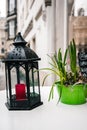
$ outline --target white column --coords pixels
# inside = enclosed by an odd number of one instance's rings
[[[55,18],[55,8],[56,4],[55,6],[56,0],[52,0],[52,5],[51,6],[47,6],[46,9],[47,18],[46,16],[47,28],[47,39],[48,51],[48,55],[53,56],[54,55],[56,46],[55,47],[56,43],[56,32],[55,27],[56,29]],[[49,77],[48,81],[48,85],[52,85],[53,81],[54,83],[55,77],[54,75],[53,75]],[[49,56],[48,58],[48,62],[50,61]],[[48,65],[48,67],[50,67],[49,62]]]
[[[67,15],[68,17],[67,8],[67,0],[56,0],[56,49],[58,50],[60,47],[62,51],[64,54],[65,48],[66,50],[67,40]]]
[[[69,1],[65,0],[64,7],[64,13],[65,11],[64,18],[64,53],[67,47],[68,43],[69,40],[68,39],[69,34],[68,36],[69,30],[68,31],[69,26],[69,22],[68,9],[68,2]]]
[[[46,18],[47,22],[47,36],[48,50],[48,54],[54,54],[55,52],[55,19],[54,6],[52,2],[52,6],[48,6],[46,9],[47,15],[47,20]],[[54,0],[54,1],[55,1],[56,0]]]

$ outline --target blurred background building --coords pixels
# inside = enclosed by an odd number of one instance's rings
[[[17,0],[6,0],[6,43],[7,51],[11,50],[12,48],[12,44],[17,32]]]
[[[67,8],[69,7],[67,6],[72,4],[72,2],[69,2],[65,0],[60,1],[56,0],[39,0],[39,2],[36,0],[25,0],[27,1],[22,0],[18,0],[17,7],[18,7],[17,20],[17,31],[22,33],[23,36],[28,43],[26,44],[28,45],[41,57],[40,68],[50,67],[49,66],[49,59],[47,55],[47,54],[51,56],[59,49],[57,48],[62,48],[62,52],[64,52],[67,46],[67,25],[67,19],[68,11]],[[47,80],[46,85],[50,85],[53,81],[55,79],[54,75]],[[49,72],[45,71],[44,72],[40,72],[40,73],[41,83],[43,78],[43,77]]]
[[[74,38],[76,42],[78,48],[86,46],[87,38],[87,4],[86,0],[80,0],[82,1],[76,0],[6,0],[6,13],[5,36],[6,41],[4,50],[8,52],[9,51],[13,48],[12,44],[15,37],[18,32],[21,32],[22,35],[27,42],[27,46],[30,46],[38,55],[41,59],[40,64],[39,64],[41,69],[42,68],[49,67],[49,58],[47,54],[51,56],[60,48],[61,48],[63,55],[65,51],[65,50],[68,45],[70,40],[72,40],[72,38]],[[56,77],[52,76],[47,80],[45,85],[51,85],[51,84]],[[40,72],[40,76],[41,82],[42,83],[43,78],[48,72],[46,71],[42,71],[44,72]],[[2,42],[0,42],[3,48],[3,47]],[[3,51],[3,49],[2,48],[2,53]]]
[[[6,34],[5,30],[6,18],[2,17],[0,17],[0,60],[4,55],[5,53],[7,48],[6,47]],[[4,70],[4,65],[1,61],[0,63],[0,72],[1,74]]]
[[[6,41],[6,34],[5,30],[6,18],[2,17],[0,17],[0,58],[3,57],[6,50],[6,45],[5,47]]]
[[[69,18],[69,29],[70,27],[69,34],[69,39],[70,41],[73,37],[75,39],[77,46],[78,50],[80,48],[85,48],[86,47],[87,49],[86,45],[87,47],[87,1],[86,0],[82,0],[78,1],[80,0],[75,0],[73,6],[72,7],[71,16]]]
[[[6,34],[5,30],[6,18],[2,17],[0,17],[0,59],[5,55],[6,49],[7,49],[6,46]],[[1,59],[0,62],[0,90],[4,89],[5,87],[5,75],[4,77],[5,72],[4,69],[5,71],[4,66],[4,65],[1,61]]]

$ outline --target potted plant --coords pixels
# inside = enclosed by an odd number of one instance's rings
[[[51,67],[49,68],[45,68],[45,70],[48,70],[52,73],[50,73],[44,77],[43,83],[43,85],[47,77],[51,74],[53,74],[57,76],[57,80],[55,81],[54,82],[52,85],[49,96],[49,101],[52,97],[53,99],[54,91],[54,87],[58,88],[57,89],[57,91],[59,95],[59,100],[57,100],[63,102],[61,103],[70,104],[82,104],[86,102],[86,96],[85,98],[84,87],[85,89],[83,82],[82,84],[81,77],[79,71],[79,66],[78,68],[77,63],[76,58],[77,60],[76,51],[76,47],[74,39],[70,42],[70,45],[68,47],[65,52],[64,57],[62,55],[61,49],[58,50],[58,53],[54,54],[54,56],[52,57],[49,56],[49,58],[50,58],[52,62],[50,64]],[[69,68],[70,66],[70,71],[67,70],[67,65],[68,67],[67,61],[67,57],[69,56],[70,61]]]

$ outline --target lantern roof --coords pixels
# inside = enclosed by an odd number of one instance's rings
[[[40,59],[36,53],[31,49],[29,48],[31,47],[26,46],[27,42],[25,41],[21,35],[20,31],[14,40],[13,44],[14,46],[13,50],[7,53],[6,58],[5,56],[5,61],[9,61],[10,59],[10,61],[19,60],[40,60]]]

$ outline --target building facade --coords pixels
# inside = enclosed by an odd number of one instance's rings
[[[37,53],[40,58],[41,56],[41,60],[39,64],[40,66],[40,68],[44,68],[48,66],[47,55],[48,54],[48,45],[49,47],[50,49],[50,43],[49,41],[49,46],[47,43],[47,39],[48,39],[47,37],[49,37],[50,40],[50,33],[49,35],[49,36],[48,36],[47,31],[47,16],[46,7],[47,5],[51,6],[51,1],[46,1],[46,5],[45,6],[45,1],[43,0],[38,0],[40,1],[34,0],[25,0],[27,1],[22,0],[18,0],[18,32],[21,32],[23,36],[27,42],[27,45],[31,47],[31,49],[32,49]],[[40,74],[41,79],[41,81],[47,72],[43,71],[45,72],[40,72],[41,76]]]
[[[7,14],[6,19],[6,36],[7,42],[6,43],[7,47],[7,51],[9,51],[10,50],[12,46],[13,40],[15,38],[17,31],[17,0],[6,0],[6,12],[7,12],[6,16]]]
[[[6,34],[5,30],[6,18],[2,17],[0,17],[0,59],[3,58],[6,52]],[[1,61],[0,64],[0,73],[4,71],[4,65]]]
[[[4,55],[6,51],[6,34],[5,30],[6,18],[0,17],[0,57],[1,59]]]
[[[81,1],[77,0],[7,0],[7,22],[6,27],[7,31],[6,35],[7,39],[7,50],[11,49],[13,41],[17,32],[21,32],[23,37],[27,41],[27,45],[31,47],[38,55],[41,59],[40,64],[39,64],[41,69],[42,68],[49,67],[49,59],[48,55],[52,56],[55,52],[57,52],[60,47],[64,55],[65,50],[68,45],[70,40],[75,39],[77,46],[82,45],[84,46],[86,44],[87,40],[86,35],[87,37],[87,8],[87,4],[86,0]],[[57,77],[52,76],[46,81],[46,85],[51,85],[51,84],[54,80]],[[40,72],[41,83],[42,81],[44,76],[49,72],[45,71],[42,71],[44,72]]]
[[[80,48],[85,48],[86,47],[87,49],[87,1],[86,0],[78,1],[80,0],[75,0],[73,7],[73,15],[71,15],[69,20],[70,26],[70,30],[69,34],[71,34],[70,39],[70,41],[73,37],[75,39],[78,50]]]
[[[64,53],[66,48],[68,44],[68,13],[72,10],[70,10],[73,4],[73,0],[61,0],[63,1],[57,0],[18,0],[17,7],[18,7],[17,14],[18,32],[21,32],[23,36],[28,43],[26,44],[28,45],[37,53],[40,58],[41,56],[40,67],[41,68],[49,67],[49,57],[46,55],[48,55],[52,56],[60,47],[63,53]],[[46,85],[51,85],[51,84],[54,80],[57,77],[52,76],[47,80]],[[40,72],[41,76],[40,74],[41,82],[43,78],[48,72],[46,71]]]
[[[71,13],[72,7],[74,0],[31,0],[7,0],[6,3],[7,7],[6,28],[6,39],[7,37],[6,47],[8,52],[13,47],[12,44],[16,34],[20,31],[23,37],[27,42],[27,45],[31,47],[38,55],[41,59],[40,64],[39,62],[40,68],[50,67],[49,66],[49,57],[46,55],[50,55],[50,56],[54,55],[54,53],[58,51],[59,48],[61,48],[63,55],[68,44],[69,38],[69,26],[68,28],[69,20],[69,16]],[[54,80],[57,77],[52,76],[51,75],[47,81],[46,80],[46,85],[51,85],[51,84]],[[48,74],[47,70],[42,72],[40,72],[41,83],[46,74]]]

